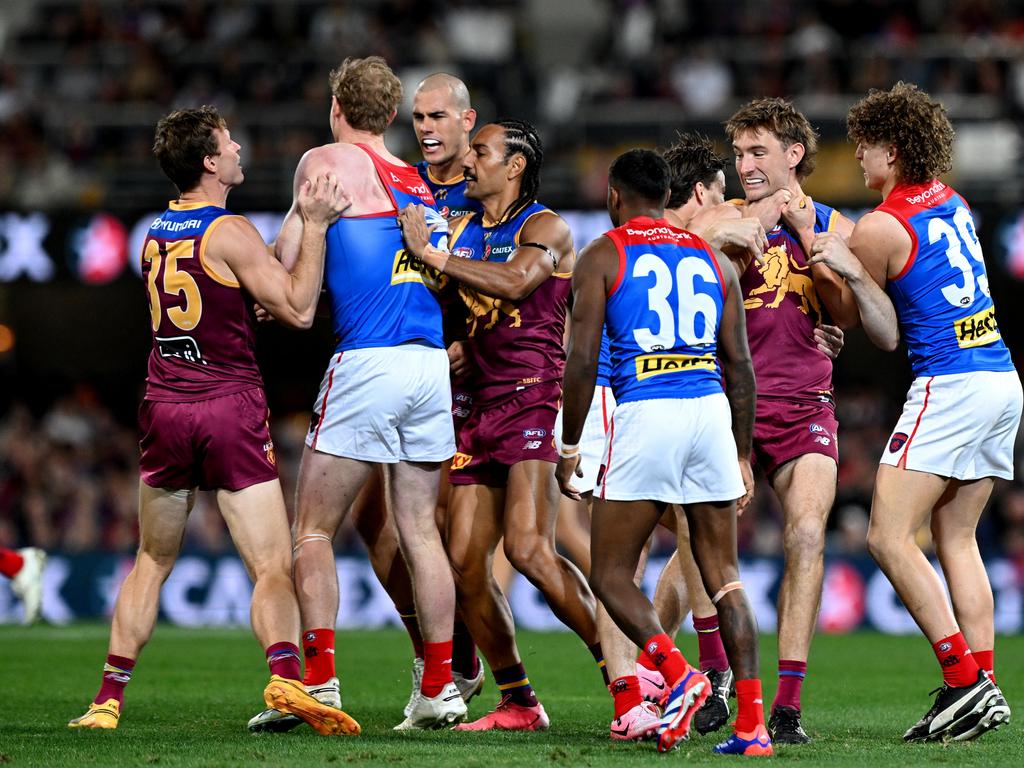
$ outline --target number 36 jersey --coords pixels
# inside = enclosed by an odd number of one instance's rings
[[[1010,354],[1003,341],[997,324],[982,252],[969,208],[961,196],[942,182],[934,180],[925,184],[897,186],[877,209],[895,217],[909,233],[912,243],[910,255],[901,273],[889,281],[886,289],[894,304],[915,376],[928,376],[976,371],[1014,371]]]
[[[717,363],[717,335],[725,297],[725,283],[718,263],[708,245],[698,236],[670,225],[666,220],[638,217],[606,233],[618,251],[620,269],[607,297],[605,324],[610,344],[611,370],[610,382],[617,403],[652,399],[701,397],[724,391]]]
[[[252,300],[236,282],[226,280],[207,267],[203,256],[212,231],[232,214],[228,210],[206,203],[171,203],[168,210],[153,222],[145,240],[142,258],[142,273],[147,285],[153,343],[149,360],[145,399],[166,402],[189,402],[232,394],[262,385],[262,378],[255,359],[255,319]]]

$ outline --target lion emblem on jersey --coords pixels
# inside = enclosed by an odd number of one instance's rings
[[[770,309],[778,308],[789,293],[795,294],[798,301],[798,308],[807,316],[813,311],[815,315],[820,315],[820,306],[810,273],[809,267],[798,265],[791,257],[784,245],[771,247],[766,254],[764,264],[757,267],[764,280],[763,285],[750,291],[744,303],[746,309],[755,309],[764,306]]]

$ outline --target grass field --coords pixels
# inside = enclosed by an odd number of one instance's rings
[[[287,766],[294,768],[322,765],[491,766],[503,765],[594,766],[632,765],[661,760],[707,764],[740,759],[712,755],[709,750],[723,733],[694,737],[673,754],[658,756],[652,744],[612,743],[607,736],[612,704],[585,649],[573,635],[522,633],[520,641],[526,667],[553,722],[548,733],[391,733],[409,693],[408,642],[400,631],[338,633],[338,664],[346,710],[362,723],[363,735],[356,738],[322,738],[305,726],[287,735],[249,736],[244,727],[249,716],[262,707],[260,693],[267,678],[263,656],[249,632],[229,630],[189,630],[160,626],[143,656],[130,686],[120,728],[112,732],[80,732],[67,730],[65,721],[82,713],[97,688],[107,640],[106,626],[83,625],[64,628],[0,628],[4,693],[0,729],[0,765],[29,766],[153,765],[158,766]],[[931,705],[927,694],[937,683],[937,668],[924,639],[859,634],[816,638],[804,696],[805,726],[815,741],[809,746],[777,748],[777,759],[798,765],[873,766],[903,765],[1024,766],[1024,637],[1000,638],[997,647],[997,674],[1017,720],[971,744],[905,745],[899,736]],[[762,658],[768,703],[775,689],[775,641],[765,638]],[[491,683],[470,706],[471,717],[480,716],[497,701]],[[683,637],[683,653],[696,655],[694,638]]]

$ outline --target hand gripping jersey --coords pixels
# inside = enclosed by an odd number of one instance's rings
[[[460,286],[460,293],[469,311],[467,323],[467,347],[473,359],[475,372],[471,385],[476,405],[502,399],[535,384],[561,380],[565,361],[563,338],[572,275],[555,272],[528,296],[517,302],[490,297],[464,285]],[[461,221],[451,235],[451,256],[504,263],[518,249],[520,232],[530,218],[540,215],[556,215],[549,209],[535,201],[510,217],[492,226],[484,226],[482,212]]]
[[[255,319],[252,300],[237,283],[226,280],[205,267],[204,253],[212,231],[232,212],[210,204],[170,202],[169,209],[152,223],[144,242],[142,257],[142,274],[147,286],[153,345],[149,360],[145,399],[164,402],[191,402],[227,395],[262,386],[262,378],[255,359]]]
[[[928,376],[976,371],[1014,371],[1010,354],[1003,341],[997,324],[982,252],[969,208],[961,196],[942,182],[934,180],[925,184],[897,186],[877,209],[896,217],[912,238],[912,249],[903,271],[890,280],[886,288],[894,304],[915,376]]]
[[[805,401],[832,401],[832,362],[813,341],[813,330],[822,318],[823,310],[804,251],[797,236],[782,223],[767,233],[769,245],[763,266],[752,260],[741,277],[749,344],[757,380],[757,398],[773,397]],[[815,234],[831,230],[838,216],[836,210],[816,202]]]
[[[466,183],[465,178],[461,175],[456,178],[444,182],[436,180],[432,174],[428,163],[425,160],[415,164],[420,176],[430,189],[435,201],[437,209],[441,215],[450,220],[464,215],[477,213],[482,211],[482,206],[480,202],[469,198],[465,195]]]
[[[325,283],[330,296],[337,343],[335,352],[372,347],[387,347],[413,342],[443,349],[441,311],[433,292],[442,288],[447,278],[407,254],[395,213],[410,203],[426,206],[428,224],[441,224],[430,239],[443,248],[447,223],[437,212],[430,192],[413,166],[391,164],[364,145],[356,145],[368,154],[394,206],[393,210],[357,217],[341,218],[328,228],[326,242]]]
[[[618,274],[607,298],[605,328],[610,341],[611,385],[617,404],[653,399],[688,399],[724,392],[717,364],[717,336],[725,298],[725,283],[720,267],[709,246],[699,237],[669,224],[666,220],[638,217],[606,233],[620,255]]]

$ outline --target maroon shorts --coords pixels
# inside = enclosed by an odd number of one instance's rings
[[[272,440],[269,433],[269,412],[262,388],[253,388],[242,392],[194,402],[174,403],[144,400],[139,411],[141,459],[141,481],[154,488],[190,489],[198,487],[203,490],[223,489],[233,491],[278,478]]]
[[[782,465],[802,455],[815,453],[828,456],[838,463],[838,445],[837,440],[838,422],[835,415],[834,404],[822,402],[806,402],[761,398],[757,401],[753,440],[753,461],[769,476]]]
[[[475,404],[466,421],[457,433],[457,451],[452,461],[449,480],[452,485],[485,485],[491,487],[503,487],[507,485],[509,467],[522,461],[537,460],[558,463],[558,454],[554,445],[553,432],[561,397],[561,382],[546,382],[532,386],[508,400],[494,405]]]

